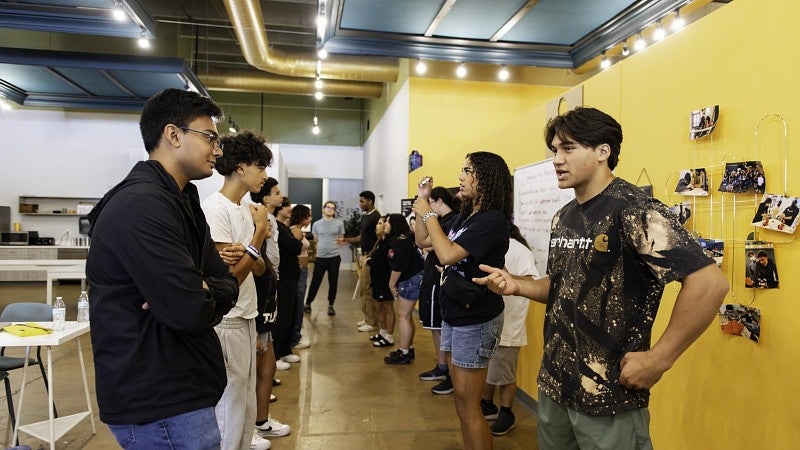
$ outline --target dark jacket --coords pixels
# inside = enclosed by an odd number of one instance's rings
[[[157,161],[138,162],[125,179],[107,193],[90,214],[92,245],[89,252],[86,270],[89,283],[91,330],[95,369],[96,394],[102,421],[111,424],[144,423],[216,405],[226,385],[226,372],[219,340],[213,328],[235,303],[238,296],[237,280],[220,258],[211,239],[195,186],[189,182],[181,193],[174,180]],[[141,308],[146,301],[150,307],[147,311]]]

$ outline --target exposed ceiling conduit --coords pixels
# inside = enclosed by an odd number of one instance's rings
[[[314,79],[282,76],[248,70],[213,70],[197,75],[205,87],[211,90],[223,91],[256,92],[309,95],[315,91]],[[324,80],[322,92],[328,96],[363,98],[380,98],[383,91],[383,84],[374,82],[359,82],[339,80]]]
[[[269,48],[269,43],[265,27],[263,15],[259,0],[223,0],[225,6],[246,61],[256,68],[263,71],[291,77],[314,78],[318,75],[324,79],[369,82],[396,82],[398,77],[398,63],[396,59],[388,58],[339,57],[331,55],[322,63],[320,74],[317,73],[317,59],[306,54],[292,54]]]

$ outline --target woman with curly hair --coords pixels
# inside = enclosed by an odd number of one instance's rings
[[[466,449],[492,449],[492,435],[481,409],[480,401],[486,378],[489,361],[497,346],[503,326],[503,298],[470,280],[488,275],[477,267],[482,264],[503,268],[505,254],[508,250],[513,200],[511,175],[503,158],[490,152],[474,152],[466,156],[459,179],[459,193],[462,200],[461,211],[449,233],[445,234],[434,211],[429,204],[433,180],[427,176],[420,182],[414,208],[418,219],[415,228],[417,242],[432,247],[440,262],[446,266],[440,296],[442,319],[441,350],[446,353],[454,392],[455,408],[461,422],[462,436]]]

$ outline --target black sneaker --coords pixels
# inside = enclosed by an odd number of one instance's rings
[[[453,393],[454,389],[450,376],[448,375],[445,380],[440,383],[432,388],[431,390],[432,394],[445,395]]]
[[[273,386],[280,386],[282,383],[280,379],[273,378],[272,383]]]
[[[501,409],[499,413],[499,417],[490,427],[493,435],[498,436],[506,434],[510,431],[515,427],[515,417],[513,413],[510,409]]]
[[[329,305],[327,311],[327,315],[332,316],[336,314],[334,309],[333,305]]]
[[[377,333],[374,335],[369,337],[369,340],[373,342],[375,342],[381,339],[382,337],[383,336],[379,333]]]
[[[413,347],[409,349],[409,353],[408,354],[411,360],[415,359],[415,350]]]
[[[385,363],[388,364],[393,365],[410,364],[412,359],[410,352],[405,354],[399,349],[389,353],[389,355],[384,358]]]
[[[499,411],[496,405],[490,400],[481,399],[481,409],[484,416],[488,420],[494,420],[498,419]]]
[[[305,304],[304,309],[303,307],[304,313],[310,313],[312,312],[310,304]]]
[[[424,372],[419,374],[419,379],[425,381],[440,381],[446,379],[448,374],[448,369],[443,370],[439,369],[438,365],[431,370],[426,372]]]
[[[382,336],[380,336],[378,340],[375,341],[371,344],[375,347],[384,347],[393,346],[394,342],[388,340]]]

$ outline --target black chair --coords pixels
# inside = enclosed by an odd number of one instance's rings
[[[0,314],[0,322],[52,322],[52,306],[44,303],[28,303],[23,302],[8,304]],[[12,370],[24,368],[25,358],[13,357],[9,357],[4,355],[5,348],[0,348],[0,372],[7,372]],[[41,354],[41,348],[37,345],[36,352],[36,358],[28,358],[28,366],[38,365],[40,370],[46,391],[49,391],[47,374],[43,366]],[[9,414],[13,421],[13,405],[10,399],[10,382],[7,376],[4,379],[7,394],[9,398]],[[59,417],[54,403],[53,407],[54,417]]]

